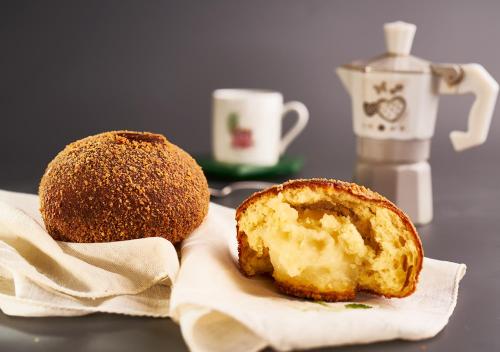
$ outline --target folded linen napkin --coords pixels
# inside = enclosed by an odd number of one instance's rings
[[[300,349],[347,344],[364,343],[395,339],[417,340],[433,337],[445,327],[457,301],[458,285],[465,273],[465,265],[425,258],[417,291],[409,297],[402,299],[387,299],[361,294],[356,301],[372,308],[354,309],[364,307],[345,303],[331,303],[304,301],[280,294],[268,278],[245,278],[237,268],[237,246],[235,232],[234,210],[211,204],[207,220],[183,244],[181,254],[181,267],[173,288],[170,307],[172,317],[180,323],[183,336],[192,351],[229,351],[233,352],[256,351],[268,345],[278,350]]]
[[[19,316],[74,316],[100,312],[145,316],[168,317],[171,283],[178,272],[179,264],[176,250],[170,242],[161,238],[150,238],[112,243],[84,244],[56,242],[45,231],[39,211],[38,196],[0,190],[0,308],[5,314]]]
[[[465,273],[465,265],[426,259],[417,292],[406,299],[385,299],[367,295],[359,297],[356,302],[368,305],[370,309],[346,309],[346,303],[316,303],[285,296],[276,291],[270,278],[245,278],[237,269],[237,246],[235,233],[234,210],[211,203],[207,220],[182,244],[182,266],[179,272],[177,254],[170,242],[160,238],[97,244],[80,244],[56,242],[45,231],[38,210],[38,198],[32,195],[0,191],[0,308],[5,314],[21,316],[75,316],[98,312],[164,317],[171,315],[180,324],[184,338],[192,351],[256,351],[268,346],[283,350],[372,342],[398,338],[414,340],[432,337],[444,328],[456,304],[459,282]],[[171,282],[176,280],[171,293]]]

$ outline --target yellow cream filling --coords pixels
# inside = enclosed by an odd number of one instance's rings
[[[275,196],[267,197],[249,206],[239,223],[240,230],[246,233],[248,244],[254,253],[246,267],[246,272],[261,273],[270,272],[276,280],[305,288],[311,287],[322,292],[338,292],[351,291],[357,288],[395,293],[403,291],[417,259],[417,248],[411,239],[411,235],[397,214],[384,207],[364,204],[349,195],[325,194],[307,188],[282,192]]]

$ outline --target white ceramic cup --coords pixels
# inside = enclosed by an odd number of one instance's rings
[[[282,94],[274,91],[246,89],[220,89],[213,92],[213,106],[212,137],[213,155],[217,161],[236,164],[248,164],[264,166],[271,166],[276,164],[289,145],[301,132],[305,127],[309,118],[309,113],[305,105],[296,101],[284,103]],[[293,127],[281,138],[282,120],[290,111],[295,111],[298,117],[297,121]]]

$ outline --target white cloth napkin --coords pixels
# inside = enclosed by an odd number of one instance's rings
[[[177,274],[179,266],[176,250],[170,242],[161,238],[151,238],[129,241],[95,244],[81,244],[56,242],[46,232],[38,210],[39,204],[37,195],[0,191],[0,308],[5,314],[20,316],[78,316],[96,312],[117,313],[131,315],[162,317],[168,316],[171,283]]]
[[[373,307],[368,309],[357,309],[347,308],[345,303],[318,303],[291,298],[277,292],[270,280],[265,278],[246,278],[239,271],[236,264],[237,256],[235,233],[234,210],[211,204],[207,221],[183,244],[181,256],[181,267],[171,295],[171,313],[173,318],[180,323],[182,334],[192,352],[204,351],[235,352],[257,351],[269,345],[278,350],[302,349],[346,344],[365,343],[395,339],[417,340],[433,337],[445,327],[457,301],[458,285],[465,273],[465,265],[425,258],[417,291],[409,297],[402,299],[387,299],[361,294],[356,301]]]
[[[417,292],[406,299],[384,299],[367,295],[358,297],[356,302],[370,305],[370,309],[346,309],[346,303],[316,303],[285,296],[277,292],[269,278],[245,278],[238,270],[234,215],[234,210],[211,203],[207,219],[182,245],[182,265],[179,271],[177,252],[171,243],[161,238],[153,238],[101,244],[79,244],[56,242],[45,231],[38,210],[38,198],[32,195],[0,191],[0,308],[5,314],[21,316],[73,316],[102,312],[159,317],[172,316],[180,325],[185,340],[192,351],[242,352],[259,350],[269,345],[279,350],[299,349],[346,344],[365,343],[398,338],[415,340],[433,337],[446,325],[456,303],[459,282],[465,273],[465,265],[426,259]]]

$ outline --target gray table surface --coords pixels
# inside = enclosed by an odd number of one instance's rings
[[[498,351],[500,347],[499,264],[500,237],[498,231],[500,189],[496,185],[500,171],[499,163],[487,162],[471,153],[460,158],[466,162],[467,168],[455,161],[434,163],[435,218],[432,224],[418,228],[423,242],[426,256],[439,259],[467,263],[467,273],[460,286],[458,303],[447,327],[434,338],[417,342],[393,341],[361,346],[347,346],[334,349],[340,351],[424,351],[428,350],[439,351]],[[169,319],[138,318],[99,314],[75,318],[28,318],[10,317],[0,314],[0,351],[118,351],[182,351],[187,350],[177,325]],[[330,174],[324,165],[311,160],[302,176]],[[249,192],[242,192],[219,201],[222,205],[236,206]],[[37,184],[33,182],[12,184],[10,189],[22,191],[35,191]],[[221,183],[211,183],[217,187]],[[351,165],[344,165],[344,170]]]

